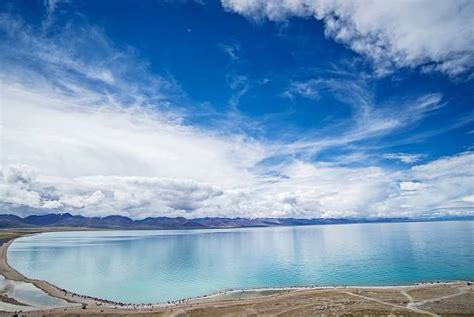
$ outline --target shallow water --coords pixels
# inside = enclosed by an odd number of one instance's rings
[[[48,233],[20,238],[13,243],[8,252],[9,264],[28,277],[47,280],[60,287],[79,293],[118,301],[139,303],[158,302],[201,295],[229,288],[282,287],[304,285],[389,285],[409,284],[424,281],[470,279],[474,278],[474,221],[452,222],[365,224],[213,230],[123,231],[66,232]]]
[[[71,305],[63,300],[50,296],[30,283],[9,280],[0,275],[0,294],[5,294],[9,297],[14,299],[21,303],[28,305],[29,306],[23,306],[0,302],[0,311],[17,311],[21,310],[25,311],[29,310],[33,310],[37,307],[47,308],[48,307],[65,307]]]

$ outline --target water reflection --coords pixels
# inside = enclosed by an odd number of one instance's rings
[[[30,283],[9,280],[0,275],[0,294],[3,294],[27,306],[13,304],[0,302],[0,310],[7,311],[15,311],[24,310],[22,311],[32,310],[36,307],[64,307],[70,305],[66,301],[52,297],[47,294]]]

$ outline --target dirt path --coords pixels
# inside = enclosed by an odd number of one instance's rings
[[[421,306],[430,303],[441,301],[443,300],[452,298],[468,293],[468,292],[469,291],[464,288],[459,288],[458,291],[458,293],[444,296],[428,299],[413,303],[414,306]]]
[[[433,316],[438,316],[438,315],[431,312],[422,310],[417,308],[418,307],[413,307],[409,306],[410,303],[406,306],[397,305],[392,303],[387,302],[373,298],[370,297],[357,294],[347,291],[343,291],[345,294],[365,299],[371,301],[390,306],[394,308],[402,309],[403,310],[407,310],[407,309],[417,313],[426,314]]]
[[[409,305],[415,302],[412,296],[408,294],[405,290],[400,290],[401,294],[405,296],[409,301],[408,305]]]

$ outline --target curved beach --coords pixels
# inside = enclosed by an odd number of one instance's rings
[[[7,257],[7,250],[17,237],[4,243],[0,248],[0,274],[10,280],[30,283],[42,290],[50,296],[62,299],[70,303],[79,304],[68,307],[41,309],[25,312],[29,317],[46,313],[55,315],[80,314],[119,314],[124,315],[149,313],[161,315],[174,315],[179,312],[189,315],[199,315],[203,313],[210,316],[226,313],[235,314],[258,312],[260,308],[266,311],[270,309],[274,313],[281,313],[298,314],[302,312],[308,313],[309,308],[323,313],[327,312],[340,313],[351,311],[368,314],[378,314],[390,311],[397,311],[407,315],[413,314],[434,315],[444,309],[452,312],[474,314],[474,290],[470,283],[464,282],[434,283],[424,283],[408,286],[356,287],[303,287],[239,290],[230,290],[167,303],[145,304],[125,304],[77,294],[61,289],[46,281],[42,280],[31,279],[21,274],[9,265]],[[441,308],[435,305],[442,303]],[[294,307],[288,311],[288,306]]]
[[[61,290],[57,287],[51,284],[46,281],[41,280],[31,279],[21,274],[9,265],[7,257],[8,248],[9,248],[16,238],[14,238],[0,246],[0,274],[4,276],[7,279],[15,281],[19,281],[33,284],[33,285],[47,293],[49,295],[58,298],[63,299],[69,302],[74,303],[83,303],[70,295],[66,294]]]

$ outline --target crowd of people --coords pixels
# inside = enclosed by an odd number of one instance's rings
[[[143,304],[129,303],[125,303],[118,301],[109,300],[87,295],[83,295],[72,292],[61,288],[57,288],[63,293],[65,297],[74,301],[77,297],[77,301],[80,302],[83,300],[89,301],[97,306],[105,305],[116,308],[137,309],[150,309],[156,307],[172,305],[186,304],[190,302],[188,301],[211,297],[228,294],[227,293],[236,291],[238,290],[232,289],[228,289],[220,291],[216,293],[210,294],[200,295],[183,299],[174,300],[170,300],[166,302],[162,303],[147,303]],[[89,302],[84,304],[90,304]],[[244,291],[243,289],[240,291]]]
[[[172,300],[162,303],[148,303],[144,304],[128,303],[104,299],[92,296],[78,294],[61,288],[57,288],[64,294],[64,298],[83,303],[82,308],[87,310],[87,305],[94,304],[98,307],[121,309],[148,310],[152,311],[154,308],[172,306],[183,304],[188,304],[190,301],[195,300],[208,298],[235,293],[255,292],[272,290],[290,292],[291,290],[295,290],[323,288],[345,288],[350,287],[345,285],[341,286],[335,286],[305,285],[303,286],[298,286],[281,288],[241,289],[226,289],[215,293],[202,295],[176,300]],[[443,284],[447,285],[450,283],[437,281],[435,282],[421,282],[412,286],[434,284]],[[468,280],[467,285],[471,285],[473,283]]]
[[[93,303],[97,306],[107,305],[111,307],[117,308],[136,309],[145,309],[164,306],[173,305],[185,304],[189,303],[189,301],[207,298],[224,295],[231,293],[241,292],[243,293],[247,291],[250,292],[255,291],[266,290],[270,289],[226,289],[215,293],[209,294],[199,295],[183,299],[174,300],[170,300],[166,302],[162,303],[149,303],[143,304],[129,303],[125,303],[118,301],[109,300],[87,295],[78,294],[61,288],[57,288],[64,293],[64,296],[73,300],[77,298],[80,303],[80,299],[89,301]],[[309,285],[304,286],[299,286],[283,288],[276,288],[275,290],[289,291],[293,289],[302,289],[323,288],[327,288],[321,286],[315,285]],[[326,287],[331,289],[331,285]]]

